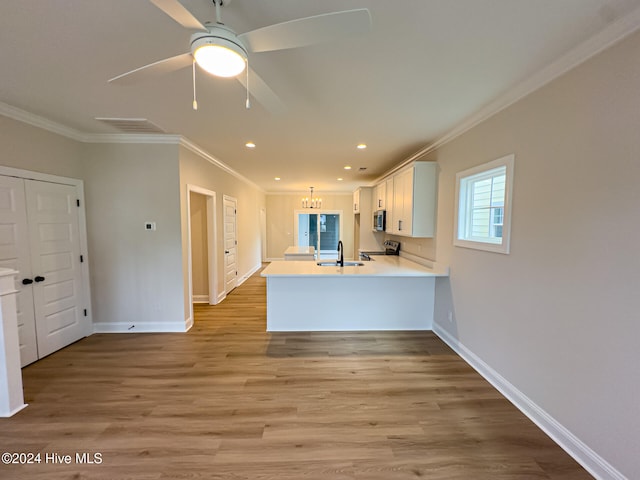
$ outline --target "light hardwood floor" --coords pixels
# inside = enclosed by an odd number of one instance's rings
[[[10,419],[0,419],[0,452],[41,452],[41,464],[0,466],[0,479],[173,479],[278,480],[531,479],[575,480],[593,478],[431,332],[387,332],[266,334],[265,280],[256,275],[240,286],[218,307],[196,306],[195,327],[187,334],[96,334],[23,369],[25,394],[29,407]],[[101,464],[77,464],[75,453],[101,453]],[[72,455],[71,465],[45,463],[45,454]],[[322,299],[308,308],[322,308],[331,316],[330,299]]]

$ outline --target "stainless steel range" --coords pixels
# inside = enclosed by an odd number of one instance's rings
[[[383,245],[385,248],[385,250],[377,251],[360,251],[360,261],[372,261],[374,256],[379,255],[399,255],[400,243],[396,241],[390,240],[386,240]]]

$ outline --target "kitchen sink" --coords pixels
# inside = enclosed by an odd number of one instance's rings
[[[340,264],[336,261],[328,261],[326,262],[317,262],[318,267],[319,266],[332,266],[336,267]],[[360,262],[349,261],[345,261],[343,266],[347,267],[348,266],[364,266],[364,263]]]

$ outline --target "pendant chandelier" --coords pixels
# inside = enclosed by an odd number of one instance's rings
[[[321,208],[322,206],[322,199],[320,198],[314,198],[313,194],[314,188],[315,187],[310,187],[310,196],[308,197],[303,197],[302,200],[302,208]]]

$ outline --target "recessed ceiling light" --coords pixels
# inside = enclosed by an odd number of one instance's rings
[[[256,147],[255,143],[254,143],[250,141],[245,144],[245,146],[248,148],[254,148]]]
[[[362,150],[367,148],[367,145],[363,143],[359,144],[358,144],[356,148]]]
[[[275,177],[274,180],[276,181],[280,181],[281,179],[281,177]]]
[[[343,181],[343,178],[337,178],[337,181]]]
[[[347,166],[344,166],[345,171],[346,170],[350,170],[352,167],[349,165],[345,165]]]

